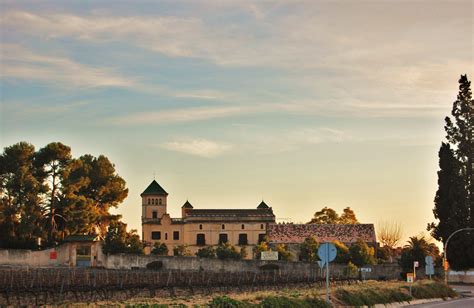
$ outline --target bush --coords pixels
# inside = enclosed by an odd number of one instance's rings
[[[161,261],[153,261],[149,263],[146,266],[147,269],[154,270],[160,270],[163,266],[163,262]]]
[[[344,268],[344,275],[351,278],[353,277],[357,277],[358,275],[358,267],[351,262],[349,260],[349,262],[346,268]]]
[[[151,249],[151,254],[160,256],[164,256],[168,255],[168,249],[166,244],[158,242],[155,242],[152,251]]]
[[[332,243],[336,246],[337,252],[336,258],[334,261],[335,263],[340,264],[348,264],[348,263],[350,259],[349,249],[345,244],[337,240]]]
[[[236,300],[228,297],[226,296],[220,296],[213,298],[208,304],[210,308],[234,308],[249,307],[251,306],[241,301]]]
[[[288,250],[286,245],[284,244],[279,244],[276,246],[276,250],[278,253],[278,259],[284,261],[291,261],[293,260],[293,256],[289,250]]]
[[[359,240],[349,248],[350,257],[350,261],[354,264],[360,267],[360,266],[367,265],[371,265],[375,264],[374,251],[374,249],[370,247],[364,242],[360,240]]]
[[[315,261],[319,260],[318,254],[317,254],[319,246],[319,244],[314,236],[309,236],[311,237],[306,238],[303,243],[300,244],[300,259],[303,261],[315,262]]]
[[[258,244],[258,245],[254,247],[253,252],[255,256],[256,259],[260,259],[261,257],[261,252],[265,251],[269,251],[271,249],[266,241],[263,241]]]
[[[191,256],[191,254],[187,245],[178,245],[173,248],[173,255],[176,256]]]
[[[216,250],[216,256],[220,259],[224,260],[225,259],[232,259],[237,260],[241,259],[241,255],[240,254],[236,249],[236,248],[228,243],[222,243],[221,245],[220,243]]]
[[[196,256],[200,258],[214,258],[216,257],[216,253],[214,249],[210,246],[199,249],[196,253]]]
[[[269,296],[271,297],[264,298],[261,303],[259,307],[266,308],[307,308],[313,307],[317,308],[321,307],[322,308],[330,307],[332,306],[321,299],[317,298],[305,298],[301,299],[284,297],[285,296]]]

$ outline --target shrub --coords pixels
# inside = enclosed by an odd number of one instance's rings
[[[241,259],[241,255],[240,254],[236,249],[236,248],[228,243],[222,243],[220,244],[219,244],[216,250],[216,256],[220,259],[232,259],[237,260]]]
[[[286,245],[284,244],[278,244],[276,247],[276,252],[277,250],[279,257],[278,255],[279,260],[286,261],[291,261],[293,260],[293,256],[289,250],[288,250]]]
[[[163,262],[161,261],[153,261],[149,263],[146,266],[147,269],[154,270],[160,270],[163,266]]]
[[[350,261],[356,265],[359,266],[367,265],[371,265],[375,264],[374,251],[374,249],[370,247],[364,242],[360,240],[359,240],[349,248],[350,257]]]
[[[199,249],[196,253],[196,256],[200,258],[214,258],[216,257],[216,253],[214,249],[210,246]]]
[[[271,296],[263,299],[259,307],[266,308],[293,308],[291,307],[298,308],[308,308],[313,307],[317,308],[321,307],[322,308],[330,307],[332,306],[321,299],[317,298],[305,298],[301,299],[284,297],[285,296]]]
[[[151,251],[151,254],[155,255],[164,256],[168,255],[168,249],[166,244],[158,242],[155,242],[153,247]]]
[[[191,254],[187,245],[178,245],[173,248],[173,255],[176,256],[191,256]]]
[[[233,299],[226,296],[219,296],[214,298],[208,303],[208,304],[210,308],[232,308],[251,307],[245,303],[244,302]]]
[[[247,258],[248,254],[247,252],[247,248],[246,246],[242,246],[239,253],[240,255],[240,259],[244,259]]]
[[[265,251],[269,251],[270,249],[270,248],[267,242],[263,241],[258,244],[258,245],[254,247],[253,252],[255,256],[256,259],[260,259],[261,257],[261,252]]]
[[[305,239],[303,243],[300,244],[300,259],[303,261],[315,262],[315,261],[319,260],[318,254],[317,254],[319,246],[319,244],[314,236],[310,236]]]
[[[358,267],[351,262],[349,261],[346,268],[344,268],[344,275],[347,277],[357,277],[358,275]]]
[[[349,262],[350,258],[349,249],[345,244],[337,240],[332,243],[336,246],[337,252],[336,258],[334,261],[335,263],[342,264],[346,264]]]

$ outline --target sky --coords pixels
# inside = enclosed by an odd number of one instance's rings
[[[187,199],[197,208],[255,208],[263,198],[273,209],[278,221],[307,222],[315,212],[326,206],[340,212],[349,205],[362,223],[378,223],[385,220],[398,221],[403,225],[405,239],[425,231],[427,223],[434,221],[432,210],[437,185],[438,151],[444,137],[443,124],[457,95],[459,74],[474,76],[474,29],[472,1],[362,1],[16,1],[0,0],[0,144],[2,148],[21,141],[29,141],[38,149],[50,142],[58,141],[70,146],[75,157],[86,154],[107,156],[127,183],[129,197],[113,212],[121,214],[130,228],[141,229],[141,193],[154,178],[168,191],[168,210],[173,217],[180,217],[180,208]]]

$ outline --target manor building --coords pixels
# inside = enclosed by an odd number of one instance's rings
[[[252,254],[252,248],[265,238],[268,226],[275,223],[275,216],[272,209],[263,200],[255,209],[195,209],[188,200],[181,207],[181,218],[171,218],[167,211],[167,200],[168,194],[154,179],[141,195],[142,201],[142,238],[148,245],[144,252],[149,253],[155,241],[166,244],[171,255],[175,245],[187,245],[193,256],[197,250],[205,246],[215,246],[222,242],[226,242],[237,247],[248,247],[247,251],[250,258]]]

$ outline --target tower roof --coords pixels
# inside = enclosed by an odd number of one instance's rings
[[[257,209],[268,209],[269,207],[262,199],[262,202],[258,205]]]
[[[183,208],[188,208],[192,209],[193,207],[189,201],[187,200],[182,207]]]
[[[146,195],[162,195],[166,196],[169,194],[155,181],[157,180],[153,180],[151,183],[145,190],[141,195],[141,196]]]

